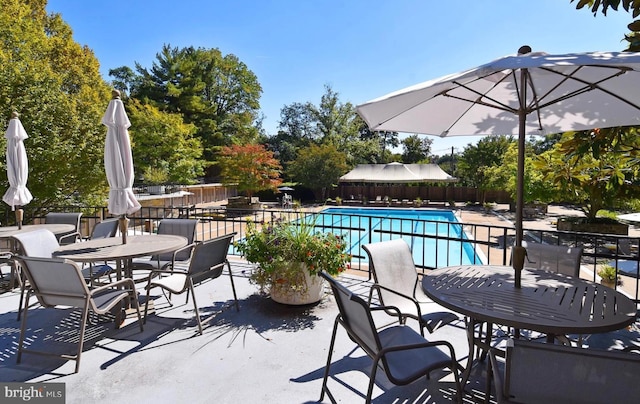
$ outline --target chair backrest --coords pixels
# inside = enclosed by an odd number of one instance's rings
[[[352,339],[364,350],[371,356],[376,356],[380,350],[381,344],[368,304],[361,298],[354,294],[328,274],[322,272],[320,275],[329,283],[338,306],[342,323]],[[383,357],[383,363],[386,367],[386,362]]]
[[[402,238],[362,245],[369,258],[369,267],[376,283],[405,295],[415,297],[415,291],[418,281],[418,277],[413,259],[413,255],[408,245]],[[383,288],[380,292],[381,305],[393,306],[406,300],[393,293],[386,292]]]
[[[68,260],[64,260],[52,258],[43,258],[20,256],[18,258],[21,263],[22,268],[28,278],[31,288],[42,306],[51,307],[59,305],[79,307],[83,306],[89,297],[90,293],[79,268],[75,262]]]
[[[74,230],[66,233],[56,235],[57,240],[60,242],[61,238],[67,235],[75,232],[80,233],[80,227],[82,212],[50,212],[45,215],[45,224],[72,224],[75,228]],[[71,243],[75,241],[68,237],[68,241],[63,241],[64,244]]]
[[[100,239],[112,237],[116,235],[118,228],[118,219],[108,219],[95,224],[92,231],[91,239]]]
[[[222,273],[224,265],[227,261],[227,256],[231,242],[236,232],[205,241],[196,245],[193,252],[189,266],[189,273],[195,283],[200,282],[206,279],[211,279],[219,277]]]
[[[640,397],[640,385],[637,380],[640,369],[640,355],[634,353],[596,350],[520,340],[510,340],[507,345],[504,386],[505,395],[517,402],[545,402],[582,403],[629,402],[634,397]]]
[[[30,257],[51,258],[54,251],[60,247],[55,235],[50,231],[46,229],[38,229],[32,231],[15,234],[13,238],[18,241],[19,245],[20,254]]]
[[[524,267],[530,269],[538,269],[572,276],[579,277],[581,260],[583,251],[582,247],[571,247],[567,246],[553,245],[523,241],[523,246],[526,250],[527,256],[524,263]]]
[[[160,234],[179,235],[187,238],[187,243],[190,244],[194,242],[198,220],[196,219],[162,219],[159,224],[157,233]],[[173,259],[173,252],[164,253],[152,256],[152,260],[169,261]],[[181,261],[187,261],[191,255],[191,251],[185,250],[176,255],[176,260]]]

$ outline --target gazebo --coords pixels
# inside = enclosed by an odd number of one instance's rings
[[[421,197],[420,192],[420,187],[408,187],[407,184],[446,183],[456,182],[457,178],[453,177],[444,171],[436,164],[404,164],[395,162],[386,164],[364,164],[358,165],[351,171],[339,178],[339,182],[342,191],[350,184],[351,190],[357,189],[361,192],[346,192],[349,196],[354,194],[363,195],[371,200],[383,195],[396,199]],[[428,199],[426,194],[422,199]],[[344,200],[344,192],[342,192]]]

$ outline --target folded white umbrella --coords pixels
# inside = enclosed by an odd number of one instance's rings
[[[517,55],[504,57],[472,69],[415,85],[386,95],[358,106],[357,111],[372,131],[391,131],[441,136],[486,135],[518,135],[518,180],[516,210],[516,246],[520,248],[523,236],[522,223],[525,135],[539,135],[622,126],[640,126],[640,53],[622,52],[604,52],[551,55],[540,52],[532,52],[530,47],[522,46]]]
[[[28,203],[32,200],[32,195],[26,186],[28,177],[28,160],[23,142],[28,136],[16,112],[13,112],[5,136],[7,140],[6,159],[7,171],[7,175],[10,186],[5,193],[3,197],[3,201],[12,207],[13,211],[17,206],[16,217],[19,228],[22,224],[22,211],[20,207]]]
[[[133,194],[134,170],[128,129],[131,125],[118,92],[114,92],[114,97],[110,102],[101,123],[107,126],[104,157],[105,170],[110,189],[108,203],[108,211],[112,214],[121,216],[121,223],[126,222],[126,215],[132,214],[142,207]],[[121,228],[124,243],[126,241],[126,229]]]

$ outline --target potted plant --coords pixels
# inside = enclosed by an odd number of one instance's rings
[[[601,284],[613,288],[617,285],[622,285],[621,278],[617,274],[616,268],[610,265],[604,264],[597,272],[598,276],[600,276],[601,280]]]
[[[280,303],[300,305],[314,303],[323,297],[323,281],[318,275],[322,270],[334,276],[348,269],[350,255],[346,253],[346,244],[342,235],[317,231],[313,225],[303,221],[297,222],[286,222],[279,219],[270,223],[266,223],[261,226],[252,221],[248,221],[246,237],[235,243],[236,250],[251,263],[257,264],[250,278],[251,282],[259,286],[262,292],[269,291],[271,298]]]
[[[153,195],[160,195],[164,194],[165,190],[165,184],[168,180],[169,175],[167,169],[163,167],[155,167],[149,166],[144,170],[143,177],[146,183],[149,184],[147,187],[149,193]]]

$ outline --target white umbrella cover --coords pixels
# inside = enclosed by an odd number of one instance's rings
[[[10,186],[3,196],[3,201],[12,207],[13,211],[17,205],[19,207],[28,203],[32,200],[32,195],[26,186],[28,177],[28,161],[23,141],[28,138],[28,136],[18,117],[18,114],[14,112],[9,122],[8,128],[5,134],[7,141],[6,157],[7,175]],[[21,217],[17,217],[19,227],[21,224]]]
[[[516,56],[508,56],[469,70],[422,83],[391,93],[358,106],[357,111],[372,131],[391,131],[428,134],[438,136],[509,134],[518,135],[518,181],[516,211],[516,258],[513,262],[519,262],[523,235],[522,222],[525,135],[540,135],[621,126],[640,126],[640,92],[637,84],[640,80],[640,53],[622,52],[605,52],[550,55],[540,52],[532,52],[530,47],[523,45]],[[516,285],[520,278],[516,273]]]
[[[142,206],[136,199],[132,189],[134,178],[134,168],[128,129],[131,125],[122,102],[119,97],[119,93],[114,93],[114,98],[110,101],[107,109],[102,119],[102,123],[107,126],[104,158],[105,170],[110,189],[108,203],[108,211],[112,214],[125,216],[139,210]],[[126,236],[123,232],[123,241]]]

